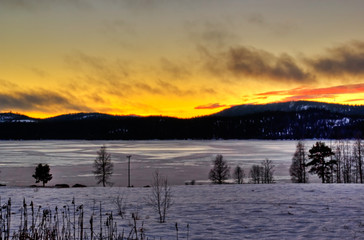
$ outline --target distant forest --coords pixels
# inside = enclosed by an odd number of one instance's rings
[[[27,120],[14,120],[0,121],[0,139],[28,140],[53,139],[122,140],[135,140],[158,139],[162,140],[177,139],[312,139],[316,138],[325,139],[347,139],[363,137],[364,129],[364,115],[355,115],[320,109],[307,109],[307,110],[287,112],[279,111],[268,111],[238,116],[220,116],[216,115],[186,119],[156,116],[152,117],[128,117],[104,115],[90,116],[86,114],[76,118],[74,114],[49,119]]]

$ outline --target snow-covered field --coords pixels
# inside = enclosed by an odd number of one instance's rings
[[[79,189],[57,189],[51,188],[39,189],[7,187],[0,188],[0,192],[2,204],[6,202],[8,198],[12,198],[12,229],[17,228],[21,217],[20,211],[24,197],[29,205],[32,200],[36,206],[41,205],[43,209],[48,208],[52,210],[57,206],[61,208],[66,205],[71,206],[72,199],[75,198],[76,205],[84,204],[85,214],[85,228],[89,227],[89,219],[94,206],[98,206],[102,201],[103,214],[110,212],[116,213],[116,207],[113,201],[119,196],[123,196],[126,203],[126,216],[124,220],[118,216],[113,218],[118,222],[118,230],[130,231],[131,213],[137,213],[139,217],[138,226],[144,225],[146,236],[150,239],[176,239],[175,223],[178,223],[179,233],[179,239],[187,239],[187,233],[190,239],[244,239],[364,239],[364,185],[314,184],[301,185],[297,184],[280,184],[262,185],[244,184],[242,185],[210,185],[172,186],[174,204],[167,215],[167,223],[159,224],[157,216],[146,203],[146,198],[151,192],[151,188],[122,188],[116,187],[108,188],[94,187]]]

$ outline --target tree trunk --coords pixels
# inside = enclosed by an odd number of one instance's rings
[[[325,183],[325,169],[324,160],[320,160],[322,161],[321,167],[321,171],[322,183]]]

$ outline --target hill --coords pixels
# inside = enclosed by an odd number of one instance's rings
[[[152,117],[118,116],[96,113],[83,113],[63,115],[46,119],[35,119],[22,115],[5,113],[0,115],[0,139],[96,139],[125,140],[160,139],[164,140],[171,139],[303,139],[324,138],[328,139],[353,138],[364,135],[364,106],[354,106],[334,104],[301,101],[299,102],[277,103],[262,105],[248,105],[236,106],[213,115],[209,116],[187,119],[181,119],[169,117],[151,116]]]
[[[310,110],[323,110],[328,111],[334,113],[338,113],[352,116],[355,115],[359,115],[364,116],[364,106],[362,105],[358,106],[348,105],[335,104],[319,102],[305,101],[294,101],[290,102],[286,102],[256,105],[249,104],[236,106],[226,109],[214,115],[217,116],[232,117],[237,116],[241,116],[259,113],[266,112],[298,112]]]
[[[19,114],[15,114],[11,112],[7,112],[9,113],[0,113],[0,123],[13,122],[32,122],[37,121],[37,120],[24,115]]]

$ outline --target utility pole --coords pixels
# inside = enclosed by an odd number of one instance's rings
[[[131,155],[129,155],[127,156],[128,160],[128,187],[131,187],[130,182],[130,163]]]

